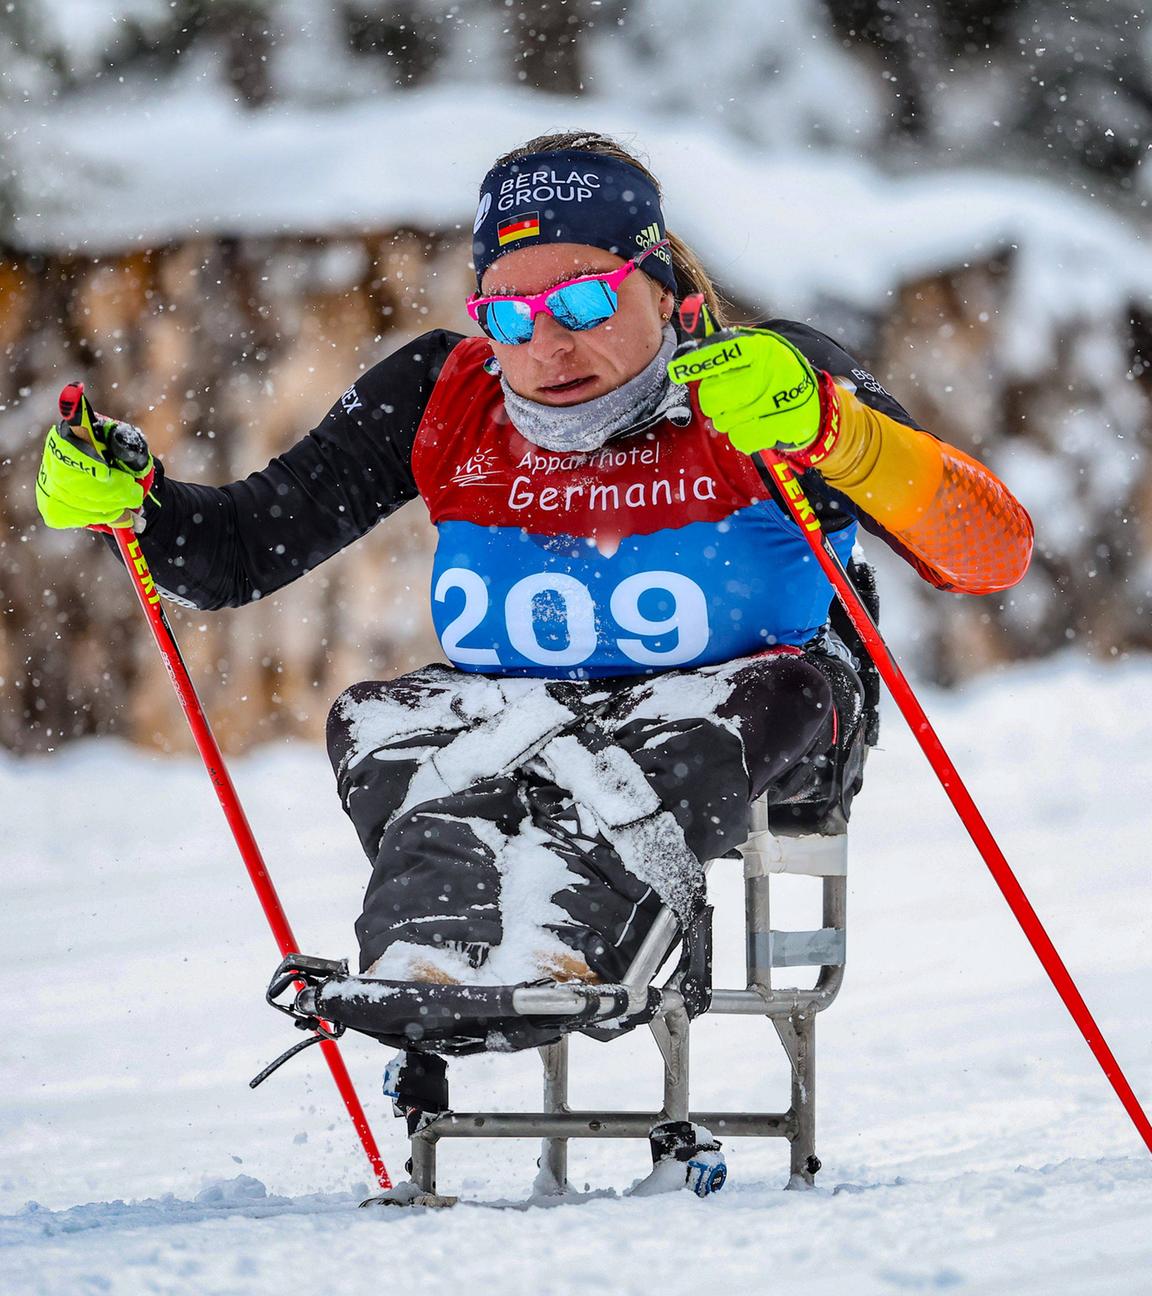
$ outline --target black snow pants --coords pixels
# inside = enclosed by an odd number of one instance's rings
[[[373,867],[357,929],[363,970],[392,978],[412,952],[431,951],[463,971],[480,970],[494,984],[535,978],[533,956],[557,950],[575,951],[603,981],[622,979],[661,905],[667,904],[685,927],[703,903],[703,862],[729,852],[746,839],[749,803],[767,792],[774,832],[840,832],[861,779],[864,745],[861,684],[851,666],[828,652],[778,648],[720,665],[653,676],[572,682],[485,676],[435,664],[388,682],[359,682],[339,697],[328,719],[328,746],[341,798]]]

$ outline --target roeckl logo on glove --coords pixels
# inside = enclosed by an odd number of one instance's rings
[[[725,346],[720,353],[701,361],[674,361],[671,367],[671,374],[675,381],[680,382],[687,381],[709,373],[744,357],[738,341]]]
[[[812,377],[806,374],[796,386],[776,392],[773,396],[774,411],[780,411],[782,407],[787,407],[795,403],[803,403],[802,396],[806,399],[805,395],[812,386]]]
[[[56,438],[50,438],[48,442],[48,448],[53,457],[66,466],[75,469],[85,472],[94,477],[98,475],[97,466],[85,456],[75,458],[64,452]]]

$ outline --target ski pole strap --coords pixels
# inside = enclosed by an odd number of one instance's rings
[[[323,1043],[327,1040],[336,1040],[343,1032],[343,1026],[338,1026],[329,1033],[318,1029],[308,1038],[299,1042],[287,1050],[274,1060],[249,1082],[249,1088],[255,1089],[284,1064],[292,1058],[314,1044]]]

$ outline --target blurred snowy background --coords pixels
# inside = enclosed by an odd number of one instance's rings
[[[697,248],[744,315],[804,318],[840,338],[922,422],[1002,472],[1035,515],[1039,549],[1027,582],[1003,598],[971,600],[932,593],[898,563],[883,565],[887,624],[917,674],[947,684],[1004,662],[1075,646],[1099,662],[1152,646],[1152,462],[1149,455],[1152,343],[1152,252],[1147,243],[1152,127],[1152,27],[1139,6],[1115,0],[773,0],[458,0],[7,0],[0,20],[0,746],[42,752],[82,734],[116,732],[162,748],[184,746],[181,723],[125,582],[92,537],[48,534],[35,519],[33,465],[62,381],[83,377],[100,408],[140,423],[176,477],[219,482],[247,473],[312,426],[364,367],[427,327],[467,328],[468,238],[476,186],[495,154],[549,128],[606,128],[646,155],[665,183],[668,223]],[[215,721],[229,747],[319,730],[330,699],[353,678],[394,674],[437,655],[426,615],[429,527],[413,503],[364,542],[265,605],[226,615],[174,618]]]

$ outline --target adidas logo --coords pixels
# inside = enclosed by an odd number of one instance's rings
[[[635,236],[635,241],[642,249],[647,248],[661,241],[661,236],[658,224],[653,222]],[[661,248],[654,255],[671,265],[671,257],[668,248]]]

